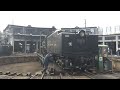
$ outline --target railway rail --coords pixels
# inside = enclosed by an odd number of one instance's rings
[[[96,75],[87,71],[84,72],[82,74],[90,78],[91,79],[96,79],[92,76]]]
[[[72,75],[66,72],[64,76],[62,73],[61,73],[57,75],[43,74],[45,73],[31,75],[30,72],[25,74],[23,73],[10,72],[2,73],[1,71],[0,75],[0,79],[120,79],[120,73],[110,73],[106,74],[108,73],[104,74],[100,73],[102,74],[94,74],[90,72],[84,72],[77,75]]]
[[[51,78],[52,79],[53,77],[53,80],[56,76],[58,80],[59,79],[75,79],[80,77],[81,75],[77,76],[76,76],[69,74],[69,72],[63,70],[64,73],[65,71],[65,77],[61,72],[59,75],[55,76],[47,76],[43,74],[44,75],[40,78],[43,79],[47,79],[45,78],[50,79]],[[92,76],[93,75],[89,73],[89,74],[88,76],[88,72],[85,72],[84,74],[83,72],[82,76],[86,76],[87,78],[94,79]],[[42,55],[38,54],[37,54],[40,60],[40,62],[42,62],[44,58]],[[57,69],[58,69],[58,66],[54,65],[54,68]],[[59,69],[60,69],[60,68],[59,67]]]

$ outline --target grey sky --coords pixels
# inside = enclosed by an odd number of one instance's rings
[[[25,26],[30,25],[34,27],[50,27],[54,26],[59,29],[63,27],[76,27],[74,26],[84,27],[84,20],[85,18],[87,22],[87,26],[99,26],[104,28],[108,26],[112,26],[112,27],[120,25],[120,11],[0,11],[0,31],[4,31],[2,30],[9,24],[21,25]]]

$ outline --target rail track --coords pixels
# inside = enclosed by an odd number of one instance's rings
[[[75,76],[68,73],[70,72],[65,71],[56,65],[55,64],[54,62],[54,67],[57,71],[61,71],[61,70],[66,73],[65,74],[64,76],[61,72],[59,75],[53,76],[48,76],[44,75],[40,78],[43,79],[55,79],[53,78],[59,79],[77,79],[75,78],[79,79],[81,76],[81,75]],[[89,76],[88,73],[84,72],[86,73],[83,73],[82,76],[86,76],[86,78],[95,79],[91,76],[93,75],[89,73]],[[38,54],[37,54],[40,60],[40,62],[42,62],[44,58],[42,55]],[[57,77],[58,78],[56,78],[56,77]]]
[[[90,72],[86,71],[82,73],[83,75],[89,77],[91,79],[96,79],[92,76],[97,75]]]
[[[120,79],[120,73],[113,73],[111,74],[109,73],[107,74],[108,73],[104,74],[100,73],[102,74],[94,74],[90,72],[83,72],[79,74],[73,75],[72,75],[67,72],[64,74],[61,73],[57,75],[43,74],[45,73],[41,74],[43,73],[31,75],[31,73],[30,72],[25,74],[23,73],[9,72],[4,73],[0,72],[0,79]]]
[[[61,72],[59,75],[54,75],[50,76],[52,75],[47,75],[43,74],[41,77],[41,79],[96,79],[92,76],[94,75],[95,75],[95,74],[88,72],[83,73],[76,75],[72,75],[67,72],[66,71],[64,76]]]

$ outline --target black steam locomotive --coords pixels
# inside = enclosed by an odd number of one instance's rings
[[[59,66],[60,66],[64,69],[71,70],[78,69],[83,70],[92,68],[96,67],[96,62],[98,54],[98,36],[96,35],[91,35],[84,30],[80,30],[79,32],[67,32],[60,30],[58,30],[56,31],[49,36],[48,35],[46,43],[47,47],[46,45],[47,49],[47,52],[51,52],[55,56],[55,60]]]
[[[0,46],[0,56],[7,56],[11,55],[13,50],[13,46],[12,46],[8,44],[3,44],[1,45]]]

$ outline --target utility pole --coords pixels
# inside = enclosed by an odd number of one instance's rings
[[[120,25],[119,27],[119,32],[120,30]]]
[[[116,32],[116,25],[115,27],[115,34]]]
[[[103,28],[101,28],[102,30],[102,36],[103,34]]]
[[[107,33],[107,26],[106,28],[106,35]]]
[[[85,29],[86,27],[86,19],[84,19],[85,21]]]
[[[12,19],[12,25],[14,25],[14,19]]]
[[[110,25],[109,29],[110,28],[109,34],[112,34],[112,30]]]

